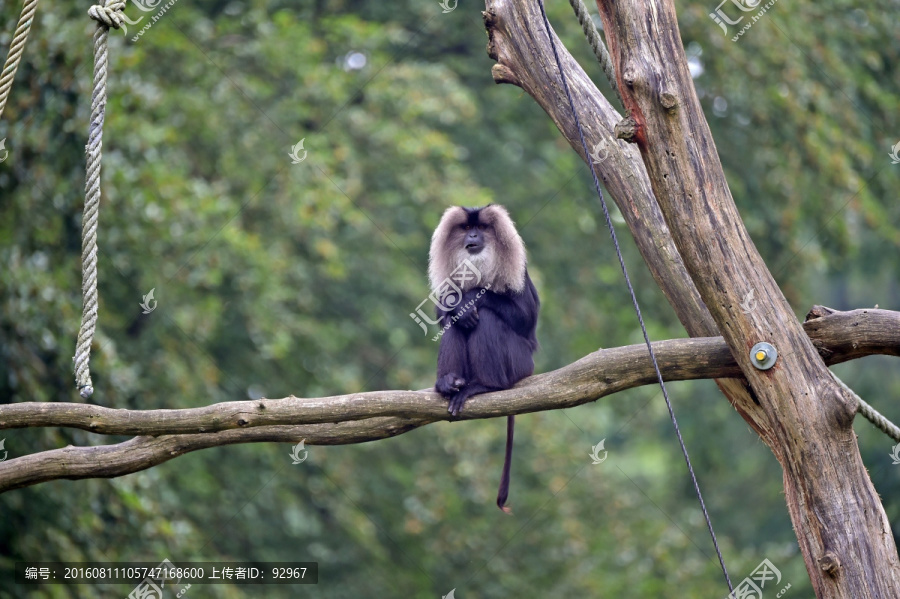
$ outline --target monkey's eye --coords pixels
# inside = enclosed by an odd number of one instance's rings
[[[488,226],[486,225],[481,224],[477,226],[479,230],[483,231],[487,230]]]
[[[469,225],[464,225],[463,228],[465,231],[469,231],[471,228],[471,226]]]

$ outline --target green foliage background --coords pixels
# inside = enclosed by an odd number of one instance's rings
[[[184,408],[250,397],[315,396],[432,385],[437,346],[407,316],[425,296],[429,234],[447,205],[501,202],[511,210],[530,249],[530,269],[543,300],[537,371],[556,369],[596,349],[640,342],[640,335],[586,170],[541,110],[518,87],[493,85],[479,4],[465,0],[445,15],[436,0],[396,1],[180,1],[134,43],[137,27],[111,35],[110,94],[105,130],[100,245],[100,323],[92,360],[96,403],[116,408]],[[194,587],[189,597],[440,597],[456,587],[456,597],[723,597],[727,594],[660,394],[648,386],[574,409],[519,417],[511,518],[493,506],[505,426],[499,421],[440,423],[380,443],[310,449],[308,462],[292,467],[287,444],[222,447],[183,456],[150,470],[111,480],[59,481],[0,495],[0,597],[124,597],[128,585],[18,587],[11,582],[14,561],[46,561],[318,561],[319,585],[301,587]],[[687,52],[704,70],[695,80],[734,195],[751,235],[800,317],[816,302],[841,309],[875,306],[900,310],[900,205],[896,200],[899,168],[887,155],[900,138],[900,1],[779,3],[735,44],[708,17],[714,2],[679,2],[680,27]],[[78,401],[70,369],[80,314],[80,228],[92,65],[88,4],[46,1],[41,6],[0,130],[10,152],[0,171],[0,402]],[[709,381],[671,384],[671,393],[733,580],[740,581],[765,557],[781,570],[788,598],[812,595],[784,502],[779,465]],[[895,360],[868,358],[835,369],[844,380],[888,416],[900,421],[900,377]],[[888,456],[892,443],[864,421],[855,424],[864,458],[892,523],[900,513],[898,472]],[[653,339],[685,336],[620,225],[624,248]],[[3,430],[10,459],[46,449],[121,441],[70,429]],[[602,88],[607,89],[566,3],[554,2],[547,9],[558,32]],[[7,48],[21,5],[0,3],[0,42]],[[592,467],[587,453],[603,438],[610,458]],[[309,157],[293,166],[286,153],[302,138]],[[152,287],[159,307],[145,316],[137,304]],[[347,67],[352,51],[367,57],[362,70]]]

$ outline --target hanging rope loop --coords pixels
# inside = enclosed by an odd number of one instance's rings
[[[102,135],[107,99],[108,37],[110,27],[118,28],[123,21],[123,10],[126,4],[123,0],[106,0],[103,5],[94,5],[88,11],[88,15],[98,23],[94,36],[94,60],[93,87],[88,142],[86,146],[86,166],[85,201],[82,222],[82,285],[83,311],[74,360],[76,384],[81,396],[86,399],[92,396],[94,390],[89,369],[90,352],[98,318],[97,261],[98,254],[97,237],[101,191],[100,178],[102,159]]]

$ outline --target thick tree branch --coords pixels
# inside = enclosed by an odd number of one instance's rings
[[[390,390],[317,398],[288,398],[224,402],[198,408],[143,410],[114,409],[90,404],[58,402],[29,402],[0,406],[0,429],[32,427],[72,427],[96,433],[116,435],[161,435],[206,433],[261,426],[336,423],[380,417],[437,420],[449,420],[445,401],[431,391],[396,391]],[[654,382],[656,377],[649,363],[644,344],[601,350],[558,370],[529,378],[512,390],[481,395],[466,404],[464,419],[489,418],[504,415],[572,407],[627,389]],[[834,312],[804,323],[814,343],[830,365],[871,354],[900,355],[900,312],[881,310],[856,310],[849,312]],[[742,376],[721,337],[662,341],[654,344],[666,380],[685,380]]]
[[[230,430],[213,433],[151,437],[142,436],[117,444],[88,447],[67,447],[38,453],[0,463],[0,493],[57,479],[112,478],[143,470],[190,452],[223,445],[258,442],[280,442],[297,443],[304,438],[308,444],[325,445],[359,443],[395,436],[427,423],[427,419],[409,420],[398,418],[373,418],[366,420],[341,423],[300,426],[268,426],[245,430]]]
[[[68,426],[96,432],[143,435],[124,443],[98,447],[69,447],[0,462],[0,492],[59,478],[113,477],[144,469],[188,452],[226,444],[270,441],[296,442],[304,438],[309,445],[350,444],[394,436],[431,422],[449,419],[445,401],[431,391],[383,391],[342,396],[308,399],[294,398],[219,403],[203,408],[175,410],[119,410],[83,404],[49,403],[23,403],[0,406],[0,427]],[[597,351],[559,370],[528,378],[514,389],[475,396],[466,404],[463,419],[486,418],[572,407],[630,388],[657,382],[644,344]],[[881,310],[858,310],[850,312],[832,312],[805,324],[827,362],[833,364],[864,355],[881,354],[900,356],[900,312]],[[660,341],[653,346],[666,381],[741,376],[741,372],[721,337]]]

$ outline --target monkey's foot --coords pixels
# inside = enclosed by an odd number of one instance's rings
[[[458,416],[467,398],[467,394],[463,392],[459,392],[452,397],[449,401],[448,410],[453,416]]]
[[[435,386],[435,390],[444,397],[451,398],[465,385],[465,380],[454,373],[449,373],[437,379]]]

